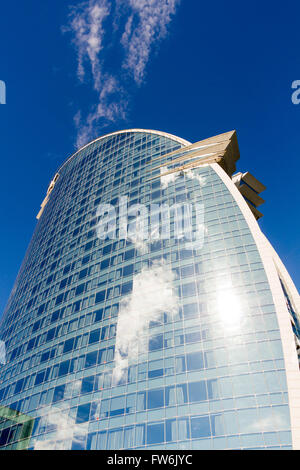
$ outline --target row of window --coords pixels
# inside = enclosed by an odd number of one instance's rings
[[[105,260],[101,263],[97,263],[83,269],[75,274],[76,278],[68,277],[52,286],[52,291],[65,287],[74,281],[78,282],[85,276],[94,274],[99,271],[99,269],[103,271],[109,261]],[[194,267],[191,265],[184,267],[180,269],[174,268],[174,272],[182,278],[193,276],[194,271],[198,275],[204,276],[203,262],[201,263],[195,263]],[[101,279],[105,280],[106,279],[112,281],[114,278],[116,282],[118,278],[130,276],[133,269],[132,265],[128,265],[121,268],[115,270],[117,271],[108,272],[108,274],[101,274]],[[41,304],[36,311],[36,313],[31,313],[29,317],[32,323],[35,316],[39,316],[43,314],[47,304]],[[45,296],[49,297],[49,288],[44,291],[44,292],[41,298],[34,297],[29,303],[27,307],[31,309],[37,301],[41,302],[42,298]],[[251,276],[255,276],[256,281],[265,279],[265,275],[262,270],[256,269]],[[76,262],[66,266],[61,272],[66,275],[66,274],[77,268]],[[125,258],[127,262],[130,261],[130,257],[134,255],[134,250],[131,248],[130,250],[125,252]],[[8,336],[13,329],[16,330],[14,325],[11,325],[10,329],[3,335],[3,339]],[[55,281],[56,274],[47,278],[47,284]],[[240,283],[245,283],[245,275],[247,274],[250,282],[250,274],[245,273],[244,277],[240,279]],[[18,310],[15,314],[16,320],[20,314],[21,315],[22,310]],[[72,296],[76,295],[76,289],[80,289],[78,286],[72,290]],[[186,251],[181,250],[180,253],[184,258]],[[236,264],[244,260],[236,258]],[[89,257],[87,257],[87,261],[84,257],[83,262],[85,263],[88,261]],[[89,282],[94,283],[97,281],[94,279]],[[236,279],[237,274],[232,274]],[[244,262],[247,262],[247,258],[245,258]],[[213,264],[210,264],[212,270]],[[257,268],[261,267],[260,263]],[[135,270],[138,268],[135,265]],[[232,261],[235,260],[233,256]],[[177,261],[174,266],[179,262]],[[56,301],[58,302],[60,298]],[[13,337],[11,336],[11,341]],[[44,283],[45,288],[45,280]]]
[[[29,389],[48,381],[92,367],[103,364],[108,364],[114,360],[114,345],[107,348],[89,352],[78,357],[66,360],[35,373],[28,375],[12,384],[0,389],[0,400]],[[199,351],[176,356],[170,360],[170,364],[165,367],[161,367],[161,364],[154,361],[154,367],[147,370],[146,362],[139,366],[139,378],[137,375],[138,371],[137,366],[130,366],[128,369],[128,382],[135,382],[138,378],[143,381],[146,377],[153,378],[161,376],[165,374],[173,374],[196,370],[201,370],[208,366],[207,357],[206,353]],[[113,370],[112,368],[104,374],[109,381],[111,386]],[[66,345],[69,345],[67,341]]]
[[[287,407],[275,407],[273,415],[271,409],[263,408],[256,410],[244,410],[222,414],[193,415],[190,417],[169,419],[116,428],[95,432],[90,432],[87,436],[87,429],[84,428],[84,424],[75,426],[74,433],[69,433],[69,439],[73,440],[72,449],[85,449],[89,450],[104,449],[127,449],[171,442],[182,442],[184,449],[190,439],[216,438],[220,436],[235,436],[236,442],[240,439],[241,444],[244,435],[244,447],[254,446],[255,439],[257,447],[264,446],[286,444],[290,443],[288,411]],[[78,423],[85,421],[88,408],[87,404],[78,409],[77,416]],[[276,420],[276,416],[281,419],[276,429],[278,433],[267,434],[270,429],[270,424]],[[47,420],[42,420],[40,429],[45,432],[54,430],[53,426],[47,424]],[[260,420],[265,420],[264,433],[258,432],[255,423]],[[49,437],[48,446],[55,446],[55,432]],[[239,424],[242,429],[246,423],[242,436],[236,436],[239,431]],[[44,438],[47,440],[47,433]],[[223,449],[227,447],[223,444]],[[37,437],[34,441],[38,441]],[[206,441],[206,445],[210,444]]]

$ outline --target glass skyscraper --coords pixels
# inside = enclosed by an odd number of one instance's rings
[[[260,230],[258,223],[264,187],[251,173],[235,173],[239,153],[236,132],[230,132],[193,144],[163,132],[134,129],[105,135],[86,145],[63,163],[51,182],[37,218],[38,222],[4,313],[0,328],[2,351],[0,358],[0,449],[300,449],[300,379],[298,357],[300,334],[298,293],[280,259]]]

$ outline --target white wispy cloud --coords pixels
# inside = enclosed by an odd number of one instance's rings
[[[147,352],[148,348],[147,340],[147,336],[149,325],[151,321],[160,321],[163,313],[177,314],[179,306],[179,299],[173,287],[173,282],[175,278],[174,274],[169,266],[163,260],[154,262],[152,266],[143,270],[133,278],[133,286],[132,293],[123,299],[119,309],[115,350],[115,367],[113,373],[113,380],[116,385],[122,379],[130,363],[135,362],[139,356],[139,352]]]
[[[85,437],[88,431],[88,423],[78,424],[76,423],[76,419],[71,415],[70,406],[69,404],[62,403],[58,405],[45,407],[39,410],[41,418],[40,421],[40,427],[46,432],[34,440],[34,450],[65,450],[71,447],[72,442],[79,442],[85,439]]]
[[[104,126],[109,122],[114,122],[119,119],[125,119],[126,115],[127,98],[121,87],[114,76],[106,76],[101,80],[102,86],[101,90],[98,94],[97,104],[93,106],[87,117],[82,117],[82,114],[79,110],[74,117],[74,122],[77,129],[77,148],[80,148],[95,137],[97,132],[99,132],[100,126]]]
[[[93,106],[87,116],[83,116],[79,110],[74,117],[74,122],[77,129],[77,138],[76,145],[79,148],[95,137],[98,124],[102,119],[102,125],[110,121],[112,122],[119,118],[124,118],[125,101],[123,97],[122,89],[118,82],[117,78],[106,72],[103,63],[101,56],[104,47],[105,36],[107,32],[105,28],[105,22],[110,14],[111,10],[111,3],[106,0],[90,0],[71,8],[69,26],[63,29],[66,32],[71,32],[73,36],[72,42],[77,52],[77,77],[82,83],[87,76],[89,68],[92,78],[92,85],[98,96],[96,102],[97,104]],[[119,97],[116,99],[115,94]]]
[[[110,12],[110,5],[107,0],[90,0],[71,8],[69,27],[64,30],[72,32],[74,36],[72,41],[77,51],[78,63],[78,68],[77,70],[78,78],[82,81],[85,75],[85,64],[88,60],[90,64],[94,81],[94,88],[99,91],[101,80],[101,65],[99,57],[99,53],[103,48],[103,43],[105,32],[103,24]]]
[[[136,82],[140,85],[144,78],[146,67],[154,44],[165,37],[167,34],[167,27],[176,11],[176,9],[181,0],[129,0],[128,4],[132,11],[126,23],[125,30],[122,36],[122,44],[125,49],[126,53],[125,61],[123,66],[131,71]]]
[[[156,44],[167,35],[167,28],[181,0],[116,0],[112,2],[108,0],[88,0],[70,8],[69,24],[62,31],[72,33],[72,42],[77,54],[77,76],[81,83],[92,83],[92,88],[98,94],[95,103],[85,117],[79,110],[75,115],[74,120],[77,130],[77,147],[81,147],[96,136],[100,129],[108,123],[126,119],[126,113],[130,99],[127,91],[129,77],[131,77],[136,85],[140,86],[144,79],[146,67],[155,44]],[[109,57],[109,53],[114,54],[114,48],[120,48],[114,60],[119,60],[113,72],[106,66],[106,62]]]

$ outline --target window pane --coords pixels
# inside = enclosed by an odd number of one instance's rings
[[[203,401],[207,399],[206,382],[207,381],[199,381],[201,382],[196,382],[190,383],[188,387],[189,389],[189,401],[192,402]]]
[[[205,416],[201,417],[191,418],[191,430],[192,438],[194,438],[207,437],[211,435],[209,418],[208,416]]]
[[[156,424],[149,424],[147,427],[147,444],[152,444],[164,442],[164,425],[163,423],[161,423]]]
[[[164,405],[164,390],[162,389],[155,389],[157,390],[152,390],[148,391],[148,406],[147,406],[149,409],[163,407]]]

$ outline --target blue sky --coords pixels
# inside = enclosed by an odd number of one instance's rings
[[[300,78],[299,42],[300,38],[299,18],[300,4],[295,1],[275,2],[250,2],[230,1],[202,2],[198,0],[91,0],[84,2],[51,0],[18,2],[2,2],[0,22],[0,79],[6,83],[6,105],[0,105],[0,149],[2,172],[1,196],[0,293],[0,315],[3,310],[36,223],[35,217],[50,181],[60,163],[81,144],[94,137],[116,130],[136,127],[162,130],[194,142],[233,129],[237,130],[241,156],[237,169],[251,172],[267,186],[260,225],[280,255],[298,287],[300,283],[299,225],[299,204],[300,106],[292,103],[292,82]]]

